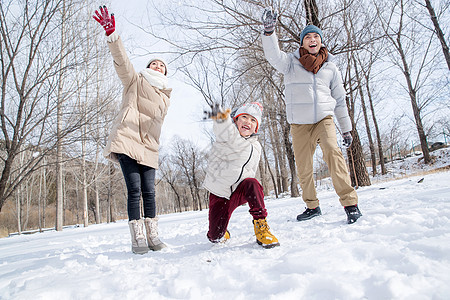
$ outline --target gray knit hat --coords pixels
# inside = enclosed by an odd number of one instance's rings
[[[300,35],[300,39],[301,45],[303,44],[303,40],[306,35],[306,34],[311,33],[315,33],[319,34],[320,37],[323,44],[323,34],[321,29],[314,25],[307,25],[303,30]]]

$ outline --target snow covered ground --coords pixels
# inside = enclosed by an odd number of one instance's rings
[[[170,248],[144,255],[131,254],[127,221],[37,234],[17,236],[0,239],[0,299],[229,299],[450,299],[450,171],[435,173],[388,181],[379,180],[371,186],[358,189],[363,217],[351,225],[345,224],[346,216],[333,191],[324,189],[319,192],[323,216],[304,222],[297,222],[294,217],[305,209],[301,198],[267,198],[268,220],[272,232],[280,239],[281,247],[266,250],[256,244],[250,215],[246,206],[238,207],[230,222],[231,239],[227,244],[213,245],[206,239],[207,211],[178,213],[160,216],[160,235]],[[443,160],[442,165],[449,165],[449,161]],[[441,152],[448,157],[449,150]]]

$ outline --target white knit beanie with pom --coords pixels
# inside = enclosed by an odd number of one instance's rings
[[[252,102],[243,105],[237,109],[233,117],[234,122],[240,115],[245,114],[251,115],[253,117],[257,120],[257,126],[255,132],[258,132],[259,126],[261,124],[263,108],[262,104],[258,102]]]

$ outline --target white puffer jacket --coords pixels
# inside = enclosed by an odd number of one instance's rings
[[[274,33],[269,36],[262,34],[262,44],[266,58],[272,66],[280,72],[284,74],[285,92],[285,96],[287,119],[290,124],[314,124],[320,121],[326,117],[334,115],[338,122],[342,132],[346,132],[351,131],[352,127],[347,108],[345,98],[346,93],[339,70],[333,62],[328,61],[324,63],[317,74],[307,71],[299,61],[299,50],[289,53],[281,52],[276,35]]]
[[[253,178],[255,177],[261,154],[261,146],[257,139],[256,135],[245,138],[240,135],[236,126],[232,121],[230,117],[222,122],[214,121],[213,129],[216,139],[208,155],[208,163],[205,180],[202,186],[210,192],[217,196],[229,199],[232,193],[243,180],[247,178]]]

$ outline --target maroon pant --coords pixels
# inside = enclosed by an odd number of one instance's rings
[[[267,212],[265,208],[263,189],[260,183],[254,178],[247,178],[242,181],[231,195],[230,199],[219,197],[211,193],[209,198],[210,202],[209,207],[209,229],[207,236],[210,241],[215,242],[224,236],[230,219],[233,212],[238,206],[248,203],[250,208],[249,212],[253,217],[253,219],[262,219],[267,216]]]

